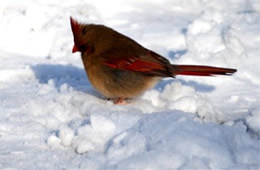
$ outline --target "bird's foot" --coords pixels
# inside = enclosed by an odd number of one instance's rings
[[[124,105],[128,103],[126,99],[124,98],[119,98],[114,100],[114,104],[119,104]]]
[[[118,104],[123,105],[128,104],[128,102],[126,98],[113,98],[115,99],[111,98],[108,98],[108,100],[112,100],[114,104]]]

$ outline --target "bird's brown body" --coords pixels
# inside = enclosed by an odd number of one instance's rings
[[[73,52],[81,52],[82,60],[88,77],[93,86],[106,97],[114,99],[114,103],[118,103],[127,98],[132,98],[139,95],[146,90],[154,86],[161,78],[168,77],[173,77],[176,75],[187,75],[208,76],[217,74],[224,75],[232,74],[237,70],[233,69],[221,68],[216,67],[204,66],[176,65],[172,65],[168,60],[152,51],[145,48],[133,40],[126,36],[117,32],[112,29],[102,25],[86,24],[79,24],[78,22],[71,18],[71,25],[74,37],[74,43]]]
[[[114,99],[120,98],[124,99],[125,98],[132,98],[139,95],[144,91],[152,87],[156,84],[159,79],[159,78],[148,76],[143,76],[130,71],[119,71],[115,69],[107,67],[97,65],[97,66],[85,67],[86,69],[87,75],[90,81],[95,88],[106,97]]]

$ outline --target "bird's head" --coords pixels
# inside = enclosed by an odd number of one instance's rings
[[[87,35],[89,25],[87,24],[82,24],[77,21],[71,17],[70,18],[71,27],[74,38],[74,45],[72,49],[72,51],[73,53],[78,52],[84,53],[85,52],[91,52],[93,49],[93,45],[91,40],[90,39],[92,36]]]

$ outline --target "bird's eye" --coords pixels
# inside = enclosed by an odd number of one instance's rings
[[[82,29],[82,35],[86,34],[87,30],[87,27],[85,25]]]
[[[83,52],[86,50],[86,46],[82,45],[80,45],[79,48],[80,51]]]

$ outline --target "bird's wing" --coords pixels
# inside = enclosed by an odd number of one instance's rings
[[[167,77],[172,76],[172,73],[168,66],[170,64],[167,59],[166,59],[151,51],[147,50],[147,51],[148,52],[143,55],[138,56],[130,55],[119,56],[113,55],[113,51],[112,53],[109,52],[104,55],[106,55],[105,57],[104,64],[109,67],[116,69],[132,71],[147,75],[154,76]]]

